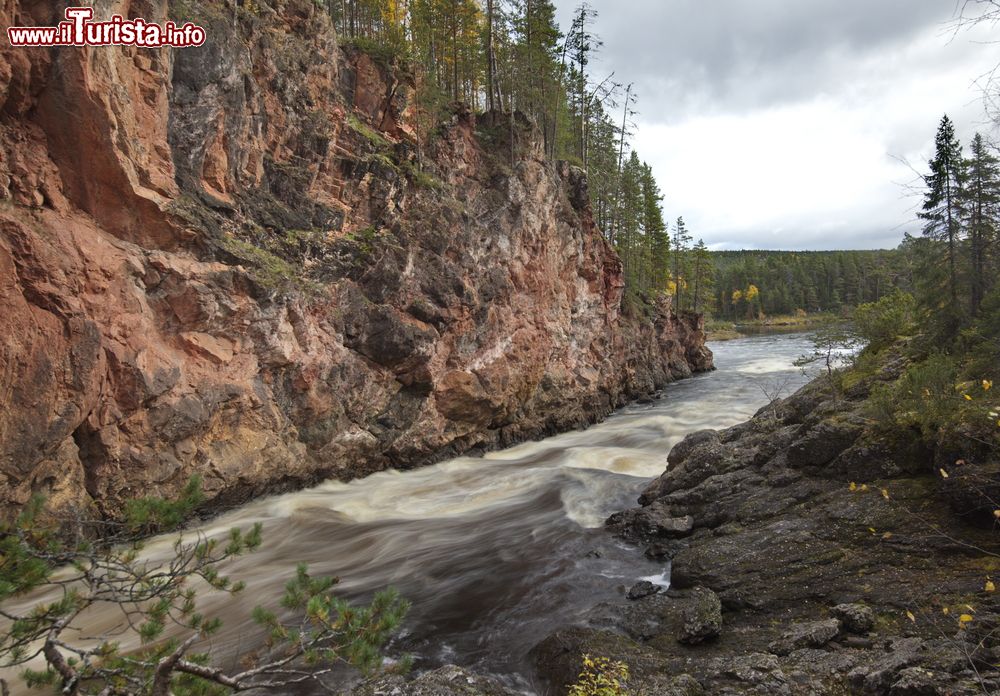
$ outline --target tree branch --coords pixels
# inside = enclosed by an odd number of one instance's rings
[[[179,645],[174,652],[160,660],[156,667],[150,696],[169,696],[172,676],[175,669],[185,653],[200,637],[198,633],[194,633]]]

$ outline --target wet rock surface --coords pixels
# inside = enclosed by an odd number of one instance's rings
[[[545,693],[558,694],[579,666],[579,654],[603,655],[630,665],[634,693],[875,695],[1000,693],[998,624],[1000,604],[983,583],[995,565],[988,551],[998,547],[994,533],[969,524],[948,505],[951,483],[936,474],[934,458],[914,448],[912,441],[893,441],[870,425],[864,403],[873,386],[894,374],[889,369],[836,394],[823,378],[758,413],[752,421],[721,431],[692,433],[669,453],[667,471],[641,493],[640,507],[612,515],[606,526],[652,559],[670,563],[671,587],[666,592],[599,607],[578,626],[556,632],[532,654]]]
[[[374,678],[355,688],[350,692],[350,696],[518,696],[520,692],[509,689],[495,680],[471,673],[455,666],[448,666],[411,678],[400,676],[389,676]]]
[[[630,588],[626,594],[627,599],[636,600],[659,593],[662,588],[648,581],[641,581]]]

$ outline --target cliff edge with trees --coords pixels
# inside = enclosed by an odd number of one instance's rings
[[[40,492],[56,507],[116,518],[126,499],[154,493],[173,497],[194,474],[202,475],[207,504],[235,503],[262,493],[394,467],[411,467],[470,450],[490,448],[593,422],[624,402],[712,364],[699,316],[672,311],[668,298],[631,287],[621,257],[601,231],[600,177],[555,157],[550,140],[563,131],[500,88],[506,109],[480,113],[450,97],[468,97],[475,80],[456,57],[453,26],[449,69],[430,72],[386,43],[361,32],[362,13],[342,41],[329,7],[310,2],[123,2],[103,9],[156,21],[196,21],[210,36],[204,46],[170,51],[115,47],[0,50],[3,80],[0,230],[0,502],[11,513]],[[5,5],[7,25],[49,25],[58,20],[54,5]],[[406,24],[406,40],[419,50],[423,24]]]

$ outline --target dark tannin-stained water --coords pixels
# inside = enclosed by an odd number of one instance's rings
[[[785,397],[808,379],[792,362],[811,349],[808,335],[756,336],[713,345],[718,370],[670,385],[659,402],[626,407],[597,426],[477,457],[462,457],[418,470],[381,473],[349,483],[330,482],[302,492],[263,499],[209,521],[200,531],[219,535],[232,527],[264,523],[264,544],[258,552],[233,562],[228,574],[249,584],[245,596],[237,601],[209,594],[201,598],[201,611],[223,617],[225,629],[211,640],[210,649],[225,661],[254,648],[260,634],[248,617],[253,604],[275,605],[297,562],[308,562],[311,573],[339,575],[342,595],[364,601],[377,589],[393,586],[414,605],[391,652],[414,654],[417,670],[452,663],[497,675],[533,694],[527,652],[551,631],[570,623],[598,603],[616,598],[640,578],[666,583],[668,567],[651,561],[602,530],[603,521],[611,513],[632,506],[645,485],[664,470],[668,450],[686,434],[705,428],[723,428],[745,420],[779,391]],[[113,628],[120,615],[89,615],[87,628],[95,635]],[[168,556],[172,537],[150,543],[149,554]]]

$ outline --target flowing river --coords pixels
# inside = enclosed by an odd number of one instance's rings
[[[227,572],[248,584],[243,601],[210,595],[202,597],[200,610],[223,618],[225,629],[212,639],[211,650],[229,659],[252,648],[259,631],[248,616],[255,603],[275,606],[297,563],[308,562],[311,573],[339,575],[341,595],[364,602],[376,590],[391,585],[414,604],[392,651],[413,653],[418,670],[451,663],[498,675],[529,693],[533,692],[527,655],[531,647],[558,627],[571,623],[597,604],[620,597],[627,588],[642,578],[666,585],[670,568],[653,562],[604,531],[602,522],[613,512],[633,506],[644,485],[664,471],[668,450],[687,434],[705,428],[723,428],[745,420],[775,395],[787,396],[808,379],[792,362],[812,349],[809,337],[802,334],[757,336],[712,345],[718,370],[669,385],[660,401],[626,407],[594,427],[476,457],[462,457],[417,470],[383,472],[350,483],[328,482],[304,491],[259,500],[207,522],[201,531],[218,535],[233,527],[264,523],[264,543],[260,551],[235,561]],[[112,630],[121,616],[111,612],[87,618],[89,631]],[[170,538],[150,543],[151,555],[170,555]]]

